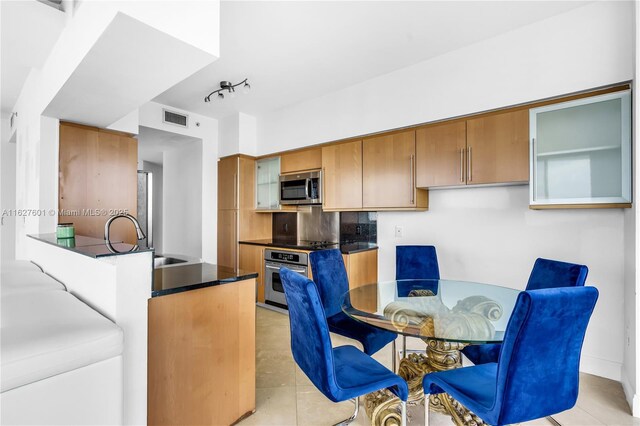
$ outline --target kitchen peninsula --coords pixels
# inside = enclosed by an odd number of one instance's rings
[[[68,291],[94,309],[120,326],[124,332],[124,424],[230,424],[255,410],[255,299],[257,274],[205,263],[186,262],[153,269],[153,249],[114,241],[109,248],[104,240],[78,235],[73,239],[57,239],[55,234],[41,234],[28,237],[32,259],[49,274],[64,284]]]
[[[134,246],[124,243],[112,242],[112,247],[117,253],[112,252],[102,239],[77,235],[72,239],[57,239],[55,234],[38,234],[26,239],[31,260],[41,266],[44,271],[62,283],[69,292],[98,312],[118,325],[124,331],[123,364],[124,401],[123,412],[123,424],[146,424],[147,418],[146,406],[147,394],[147,301],[151,295],[153,262],[153,249],[144,247],[133,250]]]
[[[255,411],[255,299],[257,274],[205,263],[174,265],[154,270],[153,296],[149,301],[148,424],[230,424]]]

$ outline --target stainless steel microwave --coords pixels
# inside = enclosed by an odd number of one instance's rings
[[[280,175],[279,179],[280,185],[280,205],[305,205],[322,204],[322,175],[321,171],[313,171],[308,172]]]

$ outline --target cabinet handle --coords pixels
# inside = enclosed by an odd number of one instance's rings
[[[321,188],[321,192],[320,197],[322,201],[322,205],[323,209],[326,205],[326,201],[325,184],[326,173],[325,172],[325,168],[323,167],[321,173],[322,171],[321,178],[322,185]]]
[[[460,182],[464,183],[464,148],[460,149]]]
[[[468,162],[467,167],[468,181],[471,182],[472,180],[472,148],[470,145],[468,148],[467,164]]]
[[[414,204],[415,200],[414,199],[415,190],[414,185],[414,154],[410,155],[410,204]]]
[[[233,196],[234,202],[233,204],[234,208],[237,208],[238,204],[237,196],[238,194],[238,184],[237,173],[234,173],[233,176]]]
[[[531,167],[531,181],[530,183],[533,195],[532,198],[532,202],[536,196],[536,177],[537,157],[535,142],[535,138],[532,138],[531,153],[530,167]]]

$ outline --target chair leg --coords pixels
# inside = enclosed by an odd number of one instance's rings
[[[402,345],[403,357],[401,358],[406,358],[407,354],[406,353],[406,337],[404,334],[402,337]]]
[[[401,426],[407,426],[407,402],[405,401],[401,401]]]
[[[556,419],[551,416],[547,416],[546,419],[555,426],[562,426]]]
[[[429,426],[429,419],[430,403],[429,394],[425,394],[424,403],[424,424],[425,426]]]
[[[355,403],[355,408],[353,413],[350,417],[335,424],[332,426],[344,426],[348,425],[355,420],[359,412],[359,398],[355,398],[351,400]]]
[[[396,363],[397,352],[396,345],[396,340],[393,340],[392,345],[392,370],[395,374],[397,372]]]

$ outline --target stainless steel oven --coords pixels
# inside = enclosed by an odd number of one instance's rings
[[[296,174],[281,175],[279,179],[280,185],[280,205],[305,205],[322,204],[322,175],[321,171],[311,171],[313,172],[295,173]]]
[[[265,303],[275,306],[286,308],[287,304],[280,276],[280,268],[285,267],[304,276],[308,276],[308,258],[307,253],[301,252],[266,249],[265,252],[265,269],[264,273],[265,295]]]

